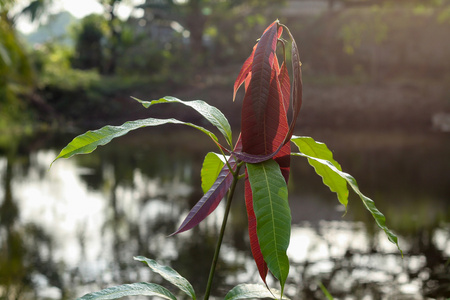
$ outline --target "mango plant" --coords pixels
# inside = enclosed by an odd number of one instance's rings
[[[194,227],[215,210],[224,197],[228,194],[225,212],[204,296],[205,300],[209,297],[219,253],[236,184],[241,178],[245,182],[245,201],[248,218],[248,228],[251,251],[264,285],[242,284],[235,287],[226,295],[225,299],[263,298],[282,298],[290,264],[286,252],[290,242],[291,220],[287,184],[289,177],[291,157],[304,157],[332,192],[336,193],[339,202],[346,208],[349,194],[348,185],[355,191],[374,218],[376,223],[386,234],[388,239],[399,247],[397,238],[386,226],[384,216],[375,206],[373,201],[360,192],[356,180],[350,175],[344,172],[325,144],[316,141],[310,137],[294,136],[293,133],[302,102],[302,87],[301,64],[297,45],[287,26],[275,21],[265,30],[242,67],[234,84],[233,102],[239,87],[244,84],[245,92],[242,106],[240,135],[234,143],[230,124],[221,111],[201,100],[184,101],[169,96],[153,101],[137,100],[146,108],[159,104],[173,103],[190,107],[199,113],[221,133],[227,145],[223,145],[214,133],[200,126],[175,119],[163,119],[149,118],[127,122],[120,126],[106,126],[98,130],[90,131],[78,136],[63,149],[54,160],[92,152],[98,147],[135,129],[172,123],[190,126],[206,134],[217,145],[219,153],[207,153],[201,172],[203,196],[187,215],[179,227],[172,235],[179,234]],[[85,295],[80,299],[111,299],[133,295],[148,295],[171,299],[177,299],[170,291],[160,285],[142,282],[117,286]],[[196,300],[196,295],[190,283],[174,270],[145,257],[134,257],[139,261],[146,263],[151,269],[176,286],[192,299]],[[267,286],[266,279],[269,270],[281,285],[279,290],[271,289]],[[288,70],[285,48],[290,44],[291,77]],[[282,60],[281,66],[277,54],[277,46],[281,46]],[[291,151],[291,143],[296,147],[295,153]],[[288,40],[282,38],[283,32],[287,33]]]

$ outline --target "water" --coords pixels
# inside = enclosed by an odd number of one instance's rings
[[[142,255],[172,266],[191,281],[199,295],[204,290],[224,208],[223,204],[199,226],[188,232],[168,238],[201,195],[199,172],[204,155],[216,149],[209,140],[193,130],[169,129],[162,131],[150,129],[120,138],[88,155],[58,161],[48,170],[50,164],[60,149],[74,137],[73,133],[62,135],[39,135],[0,139],[0,299],[71,299],[108,286],[139,281],[150,281],[164,284],[158,275],[154,275],[141,263],[133,260],[133,256]],[[450,296],[450,209],[448,203],[450,196],[450,138],[440,133],[362,132],[322,131],[306,133],[321,141],[326,142],[343,168],[357,179],[362,191],[374,200],[378,208],[386,215],[388,226],[399,236],[404,258],[376,226],[371,216],[353,193],[346,216],[337,200],[303,158],[293,158],[289,194],[293,220],[291,241],[288,253],[292,264],[285,293],[292,299],[325,299],[318,285],[323,283],[336,299],[444,299]],[[233,205],[213,289],[213,295],[222,296],[237,283],[261,283],[248,246],[245,208],[240,183]],[[277,283],[269,277],[268,283],[275,288]]]

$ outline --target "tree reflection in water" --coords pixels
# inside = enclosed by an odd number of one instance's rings
[[[223,208],[219,209],[193,230],[173,237],[168,237],[201,195],[199,172],[207,142],[202,140],[179,149],[178,139],[191,139],[186,133],[177,131],[149,138],[131,136],[88,156],[57,162],[48,173],[48,166],[56,153],[67,141],[52,140],[45,146],[36,145],[33,141],[43,141],[42,137],[18,140],[1,147],[0,158],[0,299],[71,299],[84,293],[117,284],[140,281],[152,281],[166,285],[158,276],[150,273],[146,266],[131,259],[136,255],[143,255],[172,266],[191,281],[198,293],[204,290]],[[343,212],[336,209],[336,200],[302,161],[294,163],[290,199],[294,221],[289,252],[292,265],[285,293],[293,299],[324,299],[318,283],[323,283],[334,297],[344,299],[417,299],[450,297],[450,276],[448,261],[450,254],[450,232],[448,200],[448,142],[431,137],[431,149],[408,154],[408,161],[428,163],[416,163],[418,169],[406,169],[408,173],[422,173],[423,180],[401,175],[404,149],[398,152],[389,149],[347,150],[349,156],[340,155],[337,159],[355,175],[366,194],[371,195],[387,217],[390,226],[399,233],[405,256],[402,261],[399,253],[374,226],[355,198],[351,199],[349,211],[343,219]],[[243,198],[235,198],[215,281],[213,294],[220,296],[239,282],[260,282],[248,245]],[[369,157],[377,157],[383,163],[372,163]]]

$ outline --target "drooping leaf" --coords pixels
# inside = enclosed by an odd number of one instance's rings
[[[135,260],[143,262],[147,264],[152,271],[157,273],[161,275],[165,279],[177,287],[185,293],[194,300],[196,299],[196,297],[194,289],[187,279],[183,277],[176,271],[172,268],[167,266],[161,265],[154,260],[142,256],[133,257]]]
[[[184,122],[174,119],[162,119],[149,118],[145,119],[132,121],[127,122],[120,126],[111,126],[109,125],[97,130],[87,132],[74,138],[65,148],[64,147],[52,163],[61,158],[69,158],[77,154],[85,154],[90,153],[98,147],[108,143],[113,139],[125,135],[130,131],[145,127],[162,125],[165,124],[179,124],[191,126],[203,132],[213,139],[213,141],[217,142],[217,138],[214,134],[202,127],[190,123]]]
[[[254,209],[257,221],[257,234],[261,251],[269,269],[272,273],[280,282],[282,292],[289,270],[289,263],[286,251],[290,242],[291,216],[288,201],[287,185],[278,165],[274,160],[269,160],[256,164],[247,164],[248,176],[252,191]]]
[[[259,272],[260,276],[263,281],[267,286],[266,280],[268,269],[266,262],[264,260],[259,243],[257,233],[257,223],[253,205],[253,200],[251,187],[248,178],[248,172],[246,169],[245,174],[245,201],[248,220],[248,229],[249,237],[251,252]]]
[[[326,166],[334,172],[346,180],[347,182],[358,195],[362,201],[367,210],[371,213],[375,220],[378,226],[386,233],[388,240],[395,244],[403,256],[402,250],[399,245],[397,236],[388,229],[385,223],[386,221],[385,217],[376,207],[374,201],[367,197],[360,191],[356,181],[351,175],[340,170],[332,163],[329,161],[311,156],[301,153],[292,153],[292,155],[297,156],[302,156],[316,161]]]
[[[282,296],[280,290],[272,289],[268,290],[265,286],[254,284],[239,284],[230,290],[225,297],[224,300],[252,299],[256,298],[261,299],[261,298],[282,299],[290,299]]]
[[[176,298],[170,291],[163,287],[159,285],[151,283],[142,282],[140,283],[126,284],[118,286],[107,288],[97,292],[89,293],[77,299],[80,300],[97,300],[116,299],[127,296],[155,296],[171,300],[176,300]]]
[[[239,168],[234,156],[230,156],[228,163],[224,165],[216,180],[212,186],[190,211],[187,216],[177,230],[170,235],[174,235],[183,232],[192,228],[198,224],[217,208],[218,205],[232,184],[233,178],[233,173],[228,169],[228,164],[234,172],[238,172]],[[235,151],[241,151],[242,145],[241,136],[239,136],[235,146]]]
[[[223,198],[230,187],[232,183],[233,179],[233,175],[230,171],[227,165],[224,165],[217,178],[212,186],[203,196],[190,211],[187,216],[177,230],[170,235],[174,235],[188,230],[192,228],[198,224],[206,218],[210,214],[216,209],[220,202]],[[235,170],[237,164],[233,157],[229,159],[229,165]]]
[[[201,186],[204,193],[206,193],[212,186],[217,178],[225,163],[223,156],[213,152],[209,152],[205,157],[202,167],[201,172]]]
[[[308,159],[309,164],[314,167],[316,173],[323,178],[323,183],[329,187],[331,191],[336,193],[339,201],[345,208],[347,207],[349,192],[347,186],[347,181],[338,174],[323,164],[311,159]],[[301,153],[331,162],[340,172],[342,169],[338,162],[333,159],[333,154],[324,143],[317,142],[310,137],[305,137],[293,136],[291,140],[299,149]]]
[[[132,97],[132,98],[141,103],[144,107],[148,108],[153,105],[157,104],[166,103],[177,103],[185,105],[191,107],[199,113],[209,121],[213,125],[218,128],[225,138],[228,144],[232,147],[232,133],[230,125],[227,119],[220,110],[213,106],[212,106],[201,100],[185,101],[170,96],[166,96],[158,100],[149,101],[145,101]]]

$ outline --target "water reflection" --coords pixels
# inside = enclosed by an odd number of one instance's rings
[[[68,299],[115,284],[140,281],[164,282],[141,264],[132,260],[133,255],[143,255],[171,265],[190,280],[198,292],[204,289],[223,211],[222,206],[203,223],[193,230],[174,237],[167,237],[201,196],[199,172],[203,157],[209,141],[194,136],[196,143],[188,143],[181,149],[177,143],[190,140],[191,131],[171,131],[160,135],[124,137],[109,147],[102,148],[90,155],[59,161],[48,171],[50,163],[67,140],[54,137],[17,140],[1,147],[0,158],[0,299]],[[448,262],[450,255],[449,181],[447,175],[449,142],[438,135],[426,135],[403,140],[393,139],[397,144],[382,145],[353,142],[346,133],[331,137],[322,134],[342,165],[357,178],[364,192],[374,197],[378,206],[387,216],[389,226],[399,233],[405,254],[403,260],[396,249],[375,226],[357,198],[351,198],[349,210],[345,218],[336,200],[304,161],[293,162],[290,198],[293,216],[292,238],[289,253],[292,265],[286,292],[293,299],[324,299],[318,284],[323,283],[336,298],[347,299],[424,299],[428,297],[442,299],[450,296],[450,275]],[[248,245],[245,211],[242,196],[235,198],[212,294],[222,296],[238,282],[259,282],[257,269],[252,261]],[[419,149],[416,143],[429,145]]]

